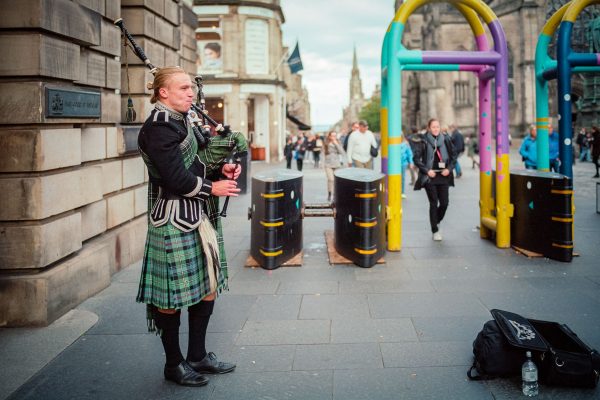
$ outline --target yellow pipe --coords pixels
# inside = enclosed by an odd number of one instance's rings
[[[575,23],[578,16],[583,10],[585,8],[590,5],[596,4],[600,4],[600,0],[581,0],[572,2],[565,14],[562,21],[567,21]]]
[[[390,214],[388,217],[388,251],[400,251],[402,246],[402,234],[401,230],[402,224],[402,215],[401,182],[401,177],[400,173],[395,175],[388,175],[388,209]]]
[[[488,217],[482,217],[481,220],[481,224],[487,229],[488,229],[493,232],[496,232],[497,228],[497,221],[494,217],[490,216],[486,216]]]
[[[500,248],[510,248],[510,220],[514,213],[514,207],[510,202],[510,182],[509,159],[509,154],[504,154],[500,156],[496,155],[496,218],[497,222],[496,237],[496,246]]]
[[[480,172],[480,220],[483,221],[483,219],[490,217],[495,218],[491,215],[494,207],[492,195],[492,177],[484,172]],[[480,229],[480,238],[488,239],[492,237],[492,232],[495,232],[495,227],[493,230],[489,229],[481,222]]]

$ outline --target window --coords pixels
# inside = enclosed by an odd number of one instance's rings
[[[460,80],[454,82],[454,104],[460,106],[467,106],[471,104],[470,84],[468,80]]]

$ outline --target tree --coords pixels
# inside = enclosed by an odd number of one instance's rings
[[[380,132],[380,96],[373,96],[362,108],[359,114],[359,118],[367,121],[372,132]]]

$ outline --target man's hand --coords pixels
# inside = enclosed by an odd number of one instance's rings
[[[427,175],[431,178],[435,178],[436,174],[436,172],[432,170],[429,170],[427,173]]]
[[[441,173],[443,177],[444,176],[448,176],[450,173],[451,172],[447,169],[443,169]]]
[[[226,177],[230,179],[237,179],[240,175],[242,171],[242,169],[241,165],[237,164],[224,164],[222,168],[222,174]]]
[[[212,186],[211,195],[218,196],[230,196],[237,197],[241,189],[237,188],[237,182],[233,180],[220,180],[218,181],[213,181]]]

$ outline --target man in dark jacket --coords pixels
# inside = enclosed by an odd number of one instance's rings
[[[465,149],[464,138],[461,132],[460,132],[455,124],[450,126],[451,131],[452,129],[451,136],[452,142],[454,149],[456,153],[456,158],[455,167],[456,177],[459,178],[462,176],[462,172],[460,164],[458,160],[464,152]]]

